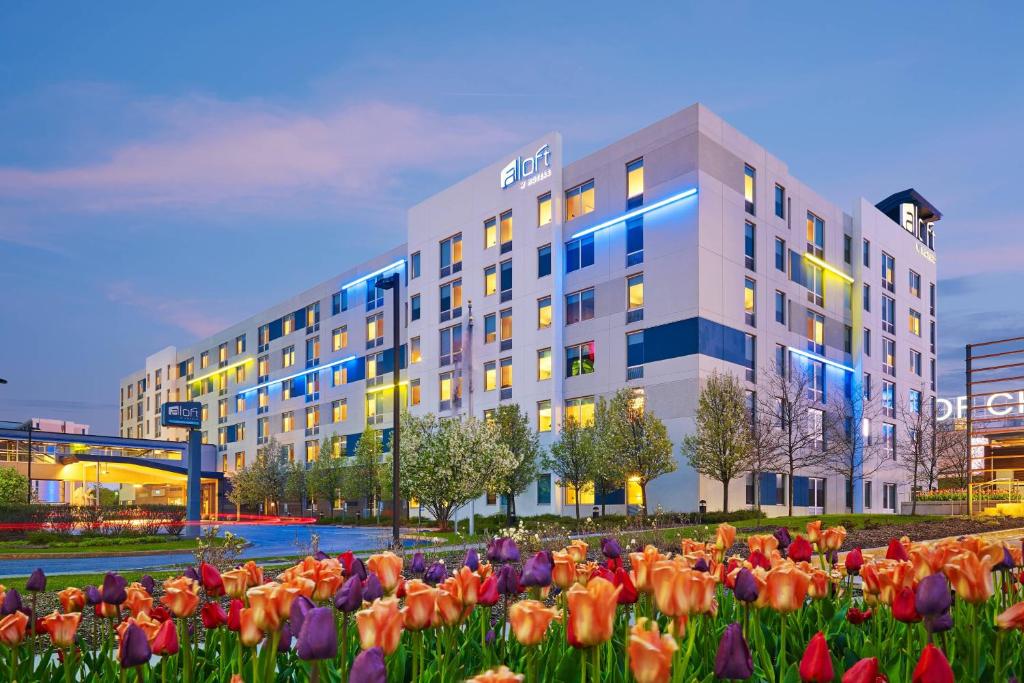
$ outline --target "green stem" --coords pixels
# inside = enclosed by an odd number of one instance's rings
[[[593,669],[593,681],[596,683],[600,683],[601,679],[601,666],[600,645],[592,647]]]
[[[784,612],[780,612],[780,636],[779,659],[779,681],[785,676],[786,663],[786,634],[787,614]]]

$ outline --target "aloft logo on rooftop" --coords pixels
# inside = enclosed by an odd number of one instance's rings
[[[551,176],[550,160],[551,152],[548,144],[543,144],[537,151],[533,157],[517,157],[500,170],[500,188],[505,189],[519,181],[521,189]]]

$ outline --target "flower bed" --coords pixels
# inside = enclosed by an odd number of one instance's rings
[[[599,549],[577,539],[562,549],[523,556],[512,538],[495,538],[482,558],[472,549],[456,568],[414,554],[409,561],[385,551],[364,563],[350,553],[310,556],[272,578],[253,562],[223,572],[206,563],[158,586],[151,578],[129,585],[118,574],[108,573],[100,587],[69,588],[59,592],[60,610],[31,621],[47,579],[40,569],[29,578],[26,597],[5,589],[0,610],[0,673],[6,680],[275,681],[598,681],[651,683],[724,679],[781,682],[1002,681],[1022,673],[1024,612],[1020,547],[989,543],[977,537],[922,543],[892,538],[885,559],[867,560],[857,548],[838,558],[847,534],[843,527],[823,528],[819,520],[794,537],[785,528],[748,537],[745,556],[733,555],[736,529],[723,523],[709,542],[683,540],[677,552],[665,553],[653,546],[625,554],[617,538],[602,538]]]

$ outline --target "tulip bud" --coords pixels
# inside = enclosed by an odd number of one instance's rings
[[[156,585],[155,581],[151,575],[146,574],[142,576],[139,582],[148,593],[152,595]]]
[[[831,657],[824,634],[819,631],[811,639],[801,659],[799,667],[799,673],[803,683],[831,683],[834,678],[834,672]]]
[[[104,579],[101,591],[101,601],[111,605],[121,605],[127,598],[127,591],[126,593],[127,582],[123,577],[116,573],[112,572],[107,572]]]
[[[921,620],[921,616],[917,611],[915,607],[915,596],[914,591],[905,585],[897,594],[893,600],[892,609],[893,617],[897,620],[906,623],[915,623]]]
[[[905,548],[899,539],[892,538],[889,543],[885,559],[906,561],[910,559]]]
[[[752,659],[749,648],[744,638],[741,626],[737,623],[733,623],[727,626],[721,637],[715,660],[714,670],[716,678],[725,679],[746,679],[753,675]]]
[[[497,590],[499,594],[507,596],[515,596],[520,592],[519,587],[519,577],[518,573],[512,565],[503,565],[499,571],[497,577]]]
[[[615,538],[609,537],[601,538],[601,551],[604,556],[609,559],[618,559],[621,555],[621,547],[619,543]]]
[[[877,658],[871,657],[860,660],[845,672],[840,683],[877,683],[887,680],[880,670]]]
[[[756,601],[759,596],[758,582],[751,571],[744,567],[739,570],[736,577],[734,590],[734,594],[737,599],[743,602],[750,603]]]
[[[228,617],[221,605],[216,602],[207,602],[201,610],[201,619],[203,624],[206,629],[213,629],[218,627],[227,623]]]
[[[334,615],[330,609],[325,607],[311,609],[306,615],[298,635],[296,651],[300,659],[307,660],[317,660],[332,659],[337,656],[338,644],[338,637]]]
[[[552,568],[547,555],[543,552],[538,552],[525,563],[521,580],[522,585],[529,587],[545,587],[551,585],[552,572]]]
[[[856,547],[845,556],[845,566],[848,574],[853,575],[857,575],[863,565],[863,555],[860,547]]]
[[[773,534],[774,538],[778,541],[779,548],[784,551],[788,548],[792,541],[789,531],[786,527],[778,527]]]
[[[788,557],[796,562],[805,561],[810,561],[813,553],[813,549],[809,541],[798,535],[792,542],[788,549]]]
[[[41,592],[45,591],[46,585],[46,576],[44,572],[41,568],[36,568],[31,574],[26,584],[26,589],[30,592]]]
[[[377,574],[369,573],[364,581],[363,590],[363,601],[372,602],[383,596],[383,588],[379,579],[376,575]]]
[[[912,675],[912,683],[954,683],[954,676],[948,661],[940,649],[929,643],[924,648]]]
[[[466,553],[463,564],[475,573],[479,568],[479,557],[475,548],[469,548]]]
[[[426,568],[424,553],[416,551],[413,556],[410,566],[410,571],[415,575],[423,574]]]
[[[915,594],[916,600],[916,608],[919,614],[926,617],[936,617],[949,609],[951,605],[951,596],[949,582],[942,573],[928,575],[918,583]]]
[[[356,575],[348,578],[334,597],[334,602],[336,609],[345,613],[350,613],[356,611],[361,606],[363,599],[363,588],[362,583]]]
[[[119,651],[119,658],[122,668],[131,668],[147,663],[153,654],[145,633],[136,623],[129,623],[121,636]]]
[[[373,647],[360,653],[353,662],[349,678],[349,683],[387,683],[387,672],[382,647]]]

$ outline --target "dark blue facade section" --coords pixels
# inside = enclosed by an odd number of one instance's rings
[[[793,476],[793,506],[799,507],[807,506],[809,502],[809,481],[807,476]]]
[[[647,363],[692,355],[697,353],[735,364],[745,365],[745,337],[743,332],[700,317],[695,317],[648,328],[644,331],[644,362]]]
[[[760,473],[759,492],[760,501],[762,505],[773,505],[777,504],[777,482],[775,473]]]

